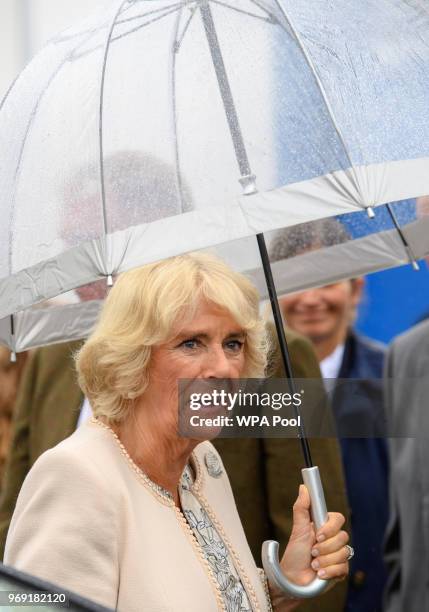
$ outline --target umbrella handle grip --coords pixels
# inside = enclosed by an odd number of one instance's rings
[[[327,588],[329,584],[329,580],[325,580],[315,577],[312,582],[304,586],[296,585],[284,576],[279,563],[279,544],[275,541],[272,540],[263,542],[262,551],[262,563],[267,577],[270,582],[278,588],[293,597],[301,599],[314,597],[324,592]],[[311,503],[311,509],[312,519],[317,530],[327,521],[328,516],[323,488],[318,467],[315,466],[310,468],[304,468],[302,471],[303,481],[309,492]]]

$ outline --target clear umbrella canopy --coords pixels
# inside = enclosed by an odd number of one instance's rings
[[[84,24],[55,37],[21,74],[1,105],[0,119],[0,341],[16,349],[84,336],[97,303],[91,301],[46,308],[43,301],[150,261],[251,236],[258,233],[338,215],[366,214],[364,209],[429,194],[429,16],[425,0],[311,0],[250,0],[218,1],[117,0],[108,3]],[[403,263],[411,256],[393,225],[388,229],[376,210],[375,229],[368,233],[372,263],[362,262],[360,272]],[[429,252],[427,224],[407,216],[405,235],[417,257]],[[314,284],[322,284],[336,272],[329,263],[314,270]],[[301,282],[285,279],[285,289],[302,286],[302,269],[290,259],[288,268]],[[355,236],[346,249],[355,274],[360,251],[352,251],[359,242]],[[255,267],[251,258],[246,260],[241,247],[232,247],[229,253],[239,252],[241,270]],[[391,257],[386,264],[386,238]],[[34,304],[43,305],[36,310],[25,310]]]

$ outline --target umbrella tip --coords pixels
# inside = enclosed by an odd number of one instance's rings
[[[367,206],[369,207],[366,207],[367,214],[370,219],[374,218],[375,217],[375,213],[373,208],[371,206]]]
[[[411,263],[412,263],[412,266],[415,271],[419,271],[420,269],[419,263],[414,259],[413,259]]]
[[[107,285],[108,287],[112,287],[113,285],[113,279],[111,274],[110,273],[107,277]]]
[[[12,363],[16,363],[17,361],[17,356],[15,351],[11,351],[10,358],[10,362]]]

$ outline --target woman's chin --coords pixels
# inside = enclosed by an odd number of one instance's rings
[[[198,441],[211,440],[219,436],[227,421],[227,410],[223,407],[211,405],[205,406],[197,411],[191,410],[188,406],[188,409],[181,412],[179,422],[179,435],[183,437],[188,437]]]

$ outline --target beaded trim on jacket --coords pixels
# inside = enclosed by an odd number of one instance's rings
[[[92,417],[90,422],[103,428],[111,434],[119,447],[122,454],[127,461],[133,471],[148,490],[156,496],[158,500],[165,504],[175,506],[172,494],[161,486],[151,480],[144,471],[139,468],[133,460],[117,435],[112,429],[112,428],[95,417]],[[191,455],[192,462],[195,469],[195,479],[193,488],[197,491],[201,488],[203,480],[203,474],[199,460],[193,452]]]

